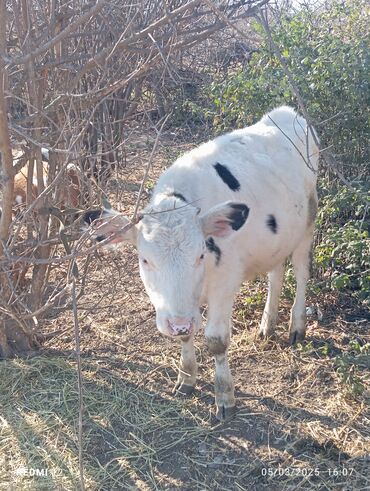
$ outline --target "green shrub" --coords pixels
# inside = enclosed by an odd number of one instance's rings
[[[333,0],[323,11],[304,8],[294,15],[285,15],[272,29],[272,35],[297,85],[317,128],[323,148],[329,146],[338,159],[340,171],[353,182],[358,192],[351,191],[330,174],[323,165],[319,181],[320,207],[317,223],[318,227],[317,246],[315,251],[316,269],[316,279],[321,279],[325,288],[342,291],[350,291],[363,301],[369,301],[370,276],[370,248],[367,212],[365,178],[370,175],[368,150],[369,132],[369,117],[368,64],[366,0],[341,1]],[[254,54],[247,67],[223,80],[216,80],[204,90],[210,102],[207,108],[207,119],[212,118],[216,133],[245,126],[256,121],[268,110],[281,104],[297,105],[281,64],[270,48],[262,27],[256,21],[254,26],[262,38],[260,50]]]
[[[365,35],[368,31],[366,16],[366,0],[340,1],[335,0],[323,11],[310,11],[308,6],[292,16],[283,16],[280,23],[272,27],[272,35],[283,56],[306,103],[308,110],[316,122],[317,128],[324,146],[333,145],[335,152],[343,163],[342,171],[348,176],[355,177],[369,173],[368,161],[369,119],[369,98],[368,83],[369,65],[368,44]],[[222,81],[216,81],[205,90],[213,108],[213,120],[218,129],[223,131],[248,125],[259,119],[266,111],[280,104],[291,104],[296,106],[296,102],[280,62],[270,49],[268,41],[261,26],[256,21],[254,26],[263,38],[259,52],[255,53],[246,68]]]
[[[369,303],[370,279],[370,243],[365,201],[361,194],[354,192],[339,184],[327,188],[327,181],[323,180],[321,184],[322,197],[317,220],[318,230],[318,244],[315,249],[315,262],[319,275],[324,278],[332,289],[341,291],[350,290],[361,300]]]

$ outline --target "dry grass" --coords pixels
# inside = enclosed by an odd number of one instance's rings
[[[263,342],[256,339],[255,332],[263,310],[264,282],[258,281],[240,294],[235,304],[233,337],[230,352],[230,360],[235,379],[239,410],[234,420],[223,425],[216,422],[213,415],[213,361],[206,351],[201,334],[197,339],[200,367],[198,390],[191,399],[175,399],[171,393],[176,376],[179,347],[159,335],[155,327],[153,312],[138,277],[135,256],[129,248],[123,253],[101,254],[91,262],[85,294],[79,305],[84,403],[84,467],[87,488],[93,490],[299,490],[364,490],[370,488],[369,353],[364,347],[370,340],[364,313],[346,299],[317,296],[311,296],[325,314],[322,322],[310,319],[306,344],[293,348],[288,347],[286,327],[289,313],[289,288],[282,299],[281,318],[276,340]],[[77,379],[71,313],[56,314],[43,325],[45,331],[71,326],[60,338],[48,341],[41,356],[26,360],[12,360],[0,363],[0,490],[73,490],[79,488],[77,435],[78,403]],[[112,187],[112,201],[121,200],[127,210],[134,202],[139,176],[127,171],[124,184],[118,177]],[[22,467],[49,471],[47,476],[25,476],[18,473]],[[155,174],[163,167],[163,162],[157,161]],[[135,163],[136,154],[133,148],[131,163]]]

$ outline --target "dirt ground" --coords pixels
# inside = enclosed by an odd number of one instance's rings
[[[262,342],[255,335],[262,313],[266,290],[263,279],[243,287],[235,302],[233,335],[229,355],[236,388],[238,410],[234,419],[221,425],[215,418],[213,404],[213,361],[206,349],[201,332],[196,338],[199,366],[197,392],[187,400],[172,396],[179,356],[179,346],[161,336],[155,326],[154,313],[139,278],[135,251],[129,245],[122,250],[95,254],[89,263],[84,296],[80,299],[78,313],[81,332],[83,399],[83,456],[85,485],[88,490],[226,490],[370,490],[370,431],[369,341],[369,314],[347,297],[310,293],[308,304],[318,306],[323,316],[312,315],[308,322],[307,341],[293,348],[288,346],[287,326],[291,301],[290,288],[284,290],[276,339]],[[46,342],[39,357],[0,362],[0,490],[79,490],[78,443],[78,397],[72,312],[56,310],[42,325],[44,331],[64,330],[59,336]],[[149,141],[141,145],[131,144],[123,174],[111,180],[111,200],[130,214],[136,198],[141,176],[135,169],[139,161],[150,153]],[[189,147],[169,133],[153,169],[151,180],[178,154]]]

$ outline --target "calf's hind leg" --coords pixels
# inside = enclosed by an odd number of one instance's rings
[[[278,304],[283,281],[284,269],[284,263],[281,263],[268,273],[268,295],[259,330],[259,335],[262,337],[267,337],[273,334],[276,325],[278,313]]]
[[[294,303],[291,311],[289,331],[289,337],[290,345],[303,340],[305,336],[306,326],[306,309],[305,305],[306,287],[310,274],[311,251],[313,236],[313,228],[310,227],[307,231],[302,241],[294,251],[292,255],[291,261],[293,265],[296,281],[296,293]]]

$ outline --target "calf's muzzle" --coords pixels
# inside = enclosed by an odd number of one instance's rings
[[[168,324],[169,330],[172,336],[182,336],[191,334],[193,327],[194,318],[193,320],[191,317],[191,319],[183,317],[174,317],[168,319]]]

